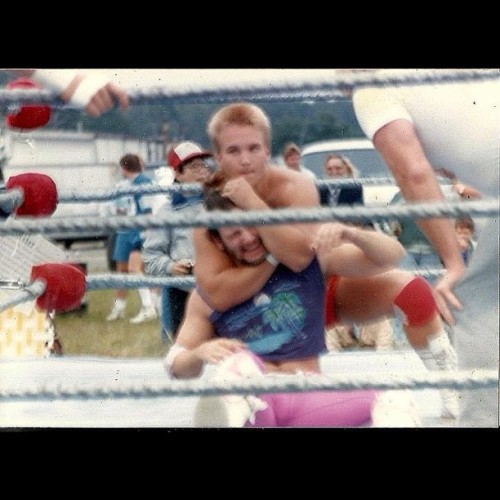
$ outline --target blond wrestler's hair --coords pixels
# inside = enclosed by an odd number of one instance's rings
[[[221,108],[213,114],[208,123],[207,128],[207,133],[212,143],[213,148],[216,153],[220,152],[220,146],[218,139],[220,132],[226,127],[233,124],[240,125],[246,125],[254,127],[262,132],[269,148],[271,143],[271,125],[270,120],[266,113],[259,107],[250,103],[234,103]]]

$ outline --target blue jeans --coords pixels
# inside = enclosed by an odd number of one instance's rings
[[[402,269],[413,271],[417,270],[436,269],[444,269],[438,254],[433,252],[429,253],[412,252],[407,250],[406,254],[399,266]],[[433,286],[437,280],[437,276],[423,276]]]
[[[172,320],[171,313],[169,296],[167,287],[163,287],[161,294],[161,338],[163,342],[167,343],[171,341],[169,337],[170,333],[172,329]]]

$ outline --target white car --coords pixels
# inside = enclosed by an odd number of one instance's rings
[[[315,142],[302,146],[301,159],[301,164],[313,171],[318,179],[327,179],[324,170],[324,160],[328,154],[338,154],[347,157],[358,170],[361,178],[372,178],[387,179],[387,183],[365,183],[363,189],[364,203],[368,206],[384,206],[389,205],[392,199],[399,189],[395,183],[390,170],[381,156],[376,150],[370,140],[364,138],[360,139],[340,139]],[[458,195],[451,189],[452,185],[448,179],[439,176],[442,191],[448,200],[455,201],[459,199]]]
[[[326,179],[323,166],[326,156],[330,154],[338,154],[347,157],[360,173],[360,178],[392,178],[391,172],[380,155],[375,149],[371,141],[367,139],[338,139],[311,143],[303,146],[301,154],[301,163],[314,172],[318,179]],[[363,190],[365,205],[388,205],[399,189],[394,182],[382,184],[365,184]]]

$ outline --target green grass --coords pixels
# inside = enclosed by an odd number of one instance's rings
[[[86,299],[88,306],[86,311],[57,314],[54,321],[57,335],[62,345],[63,355],[94,356],[125,358],[163,358],[168,350],[169,345],[162,341],[160,333],[160,319],[139,324],[130,324],[129,321],[140,309],[138,290],[132,289],[128,291],[126,318],[107,323],[106,318],[110,311],[113,303],[115,290],[99,290],[87,292]]]

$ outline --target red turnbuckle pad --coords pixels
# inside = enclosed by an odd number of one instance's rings
[[[61,312],[72,310],[79,307],[86,292],[86,278],[84,273],[81,268],[73,264],[61,263],[47,263],[36,265],[32,267],[31,276],[32,281],[40,280],[46,283],[46,288],[43,294],[37,298],[36,305],[43,310]]]
[[[15,214],[19,216],[27,216],[38,217],[49,216],[53,214],[57,207],[58,199],[57,187],[54,181],[48,175],[37,173],[26,173],[9,177],[6,184],[7,189],[17,188],[22,190],[24,199],[22,204],[15,209]]]
[[[6,119],[6,123],[10,128],[25,129],[32,129],[44,126],[48,123],[51,117],[51,107],[46,105],[33,105],[21,105],[19,110],[17,113],[7,114]],[[22,77],[12,81],[6,85],[6,89],[14,89],[43,88],[31,79]]]

